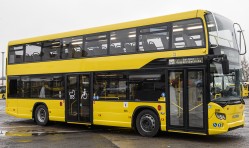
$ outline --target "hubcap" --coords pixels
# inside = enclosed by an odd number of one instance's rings
[[[44,122],[46,118],[46,113],[45,109],[41,108],[38,110],[37,116],[39,121],[40,122]]]
[[[148,132],[152,132],[155,128],[155,119],[150,114],[146,114],[142,116],[140,122],[140,127],[141,127],[143,131]]]

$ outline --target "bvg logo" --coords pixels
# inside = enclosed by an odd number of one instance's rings
[[[213,127],[219,127],[217,128],[223,127],[223,123],[213,123]]]

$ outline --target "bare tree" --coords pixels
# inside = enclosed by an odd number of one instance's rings
[[[242,74],[243,79],[245,82],[249,82],[249,63],[244,55],[242,61],[241,59],[242,69],[243,70],[242,72],[243,76]]]

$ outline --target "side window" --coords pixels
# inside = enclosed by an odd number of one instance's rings
[[[19,96],[23,98],[30,98],[31,93],[30,90],[31,92],[30,87],[30,80],[29,76],[23,76],[22,78],[21,76],[20,85],[20,95]]]
[[[41,43],[33,43],[29,44],[26,44],[25,60],[25,62],[41,61]]]
[[[18,77],[8,77],[8,85],[9,83],[8,88],[8,92],[7,96],[10,97],[19,97],[21,92],[19,91],[21,91],[20,88],[20,78]]]
[[[51,94],[52,94],[52,98],[60,99],[64,98],[64,91],[65,93],[64,89],[64,85],[65,87],[64,82],[64,77],[59,75],[55,75],[57,76],[53,76],[52,79],[51,84],[52,82],[52,88],[50,88]]]
[[[119,54],[130,53],[135,52],[136,46],[136,29],[127,29],[125,30],[115,31],[110,33],[110,54]]]
[[[43,61],[52,60],[60,59],[60,54],[61,44],[60,40],[50,40],[48,41],[44,41],[42,47],[42,51],[41,56]]]
[[[72,37],[63,39],[62,57],[62,59],[75,58],[79,58],[87,55],[83,52],[83,37],[81,36],[78,37]]]
[[[131,99],[137,101],[158,101],[158,99],[160,99],[162,93],[165,93],[165,83],[164,79],[165,75],[161,74],[143,74],[145,73],[141,74],[129,75],[129,94]]]
[[[164,25],[164,26],[155,27],[151,27],[145,28],[140,30],[139,41],[139,50],[140,52],[153,51],[158,51],[162,50],[169,49],[169,31],[168,26]]]
[[[98,73],[95,75],[94,92],[94,99],[107,100],[125,100],[127,99],[126,95],[127,89],[127,79],[125,75],[123,74],[114,74],[102,73]]]
[[[51,92],[52,84],[51,86],[52,77],[46,76],[40,76],[38,77],[32,77],[30,78],[31,86],[31,98],[51,98]]]
[[[24,45],[18,45],[20,46],[15,46],[9,47],[9,58],[8,60],[10,64],[17,63],[23,63],[24,47]]]
[[[107,43],[108,43],[107,39],[107,35],[103,34],[103,35],[92,36],[86,37],[84,46],[85,46],[84,49],[86,53],[87,57],[96,56],[107,55],[107,50],[108,46]]]
[[[182,21],[174,22],[173,24],[172,43],[172,47],[175,48],[183,48],[200,47],[204,47],[205,45],[205,39],[203,27],[201,20],[202,19],[193,19],[191,20]]]

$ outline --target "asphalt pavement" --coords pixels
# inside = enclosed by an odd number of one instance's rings
[[[243,128],[237,129],[224,134],[212,136],[205,136],[162,132],[156,137],[150,138],[141,136],[132,130],[131,129],[108,127],[96,126],[92,127],[81,125],[68,124],[56,122],[57,123],[52,123],[48,126],[44,127],[36,125],[32,120],[25,119],[21,119],[6,115],[5,110],[5,100],[0,100],[0,148],[10,148],[14,147],[23,148],[41,148],[39,147],[46,148],[64,148],[85,147],[89,148],[94,147],[110,147],[133,148],[147,148],[153,147],[158,148],[162,147],[171,148],[194,148],[192,147],[200,148],[207,147],[218,148],[223,147],[230,148],[245,148],[249,147],[249,99],[245,99],[246,105],[245,115],[246,117],[246,126]]]

